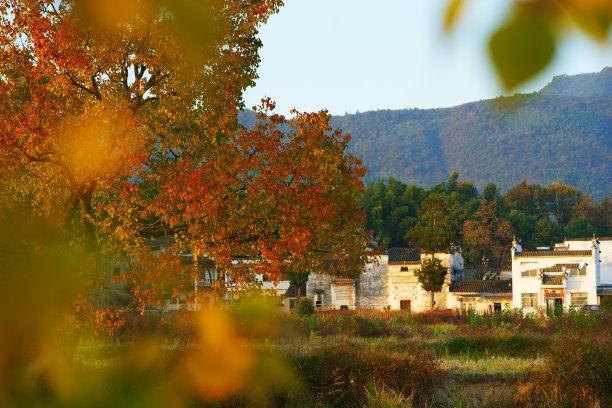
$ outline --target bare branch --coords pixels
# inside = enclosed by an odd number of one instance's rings
[[[81,84],[75,80],[71,74],[67,71],[66,70],[65,74],[70,80],[73,85],[83,90],[92,95],[97,99],[100,100],[102,99],[100,93],[90,89],[86,86]]]

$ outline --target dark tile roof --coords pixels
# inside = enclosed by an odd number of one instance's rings
[[[568,242],[577,241],[592,241],[593,238],[591,237],[587,237],[589,238],[567,238],[564,240]],[[607,241],[612,240],[612,237],[596,237],[596,240],[599,241]]]
[[[567,251],[530,251],[520,252],[515,254],[516,257],[552,257],[575,256],[588,256],[592,255],[591,250],[571,250]]]
[[[449,290],[451,292],[478,293],[512,293],[512,280],[464,280],[462,281],[457,281],[452,283]]]
[[[553,285],[558,286],[563,285],[563,280],[561,275],[544,275],[542,279],[542,285]]]
[[[544,268],[541,269],[542,272],[563,272],[563,268],[566,268],[572,270],[579,269],[579,264],[556,264],[552,266]]]
[[[606,286],[602,287],[598,287],[597,290],[597,294],[601,296],[612,296],[612,287],[609,287]]]
[[[421,260],[421,254],[419,249],[413,248],[388,248],[388,265],[413,264],[420,264]]]
[[[348,278],[336,277],[332,279],[331,283],[337,285],[353,285],[355,284],[355,280],[351,278]]]
[[[507,256],[509,257],[504,257],[501,259],[499,264],[501,272],[502,271],[512,271],[512,261],[511,257]]]

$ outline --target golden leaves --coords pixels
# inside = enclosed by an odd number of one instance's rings
[[[192,393],[208,400],[218,400],[233,395],[245,387],[250,375],[254,360],[253,352],[246,344],[245,339],[241,337],[234,322],[228,315],[217,309],[210,308],[198,313],[197,328],[197,348],[183,360],[177,371],[181,383],[185,385]]]
[[[67,119],[62,124],[62,128],[57,140],[57,145],[63,165],[67,166],[78,182],[90,181],[120,174],[129,174],[130,168],[127,164],[140,161],[143,157],[139,155],[143,148],[143,137],[139,133],[136,119],[130,109],[101,105],[81,115]]]

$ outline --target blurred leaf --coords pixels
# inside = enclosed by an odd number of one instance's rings
[[[165,0],[164,5],[167,10],[172,16],[178,29],[178,33],[183,42],[183,52],[188,58],[190,63],[197,65],[208,60],[211,55],[213,49],[223,38],[223,31],[225,24],[224,17],[221,12],[222,6],[222,2],[215,0],[206,0],[202,1],[188,0]]]
[[[529,79],[539,72],[551,61],[555,51],[555,41],[546,24],[538,15],[519,13],[512,18],[509,22],[494,33],[491,37],[489,43],[489,50],[492,61],[506,90],[512,89]]]
[[[447,4],[444,17],[444,30],[448,32],[453,29],[461,13],[465,8],[467,1],[463,0],[450,0]]]
[[[141,18],[149,14],[151,3],[137,0],[75,0],[75,10],[84,23],[98,26],[104,28],[111,29],[118,25],[130,23],[137,16]]]
[[[563,0],[561,2],[573,20],[584,32],[601,41],[608,41],[610,25],[612,20],[612,1],[606,0]]]

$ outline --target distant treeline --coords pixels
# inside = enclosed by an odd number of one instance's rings
[[[488,183],[481,194],[470,181],[458,181],[458,172],[453,172],[448,180],[426,189],[414,184],[409,185],[392,178],[369,183],[358,200],[360,207],[367,215],[367,224],[381,247],[428,246],[427,235],[442,235],[429,246],[445,245],[451,242],[464,246],[464,253],[472,253],[468,263],[477,263],[486,244],[507,251],[513,235],[520,239],[524,248],[532,249],[538,246],[550,246],[569,238],[591,237],[594,233],[598,236],[612,236],[612,201],[608,196],[598,203],[589,196],[571,186],[560,184],[552,184],[546,187],[524,182],[514,186],[502,195],[496,183]]]

